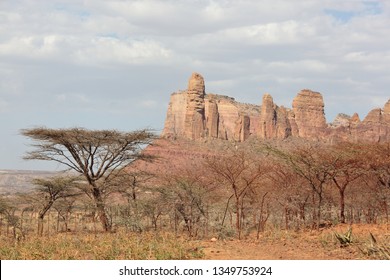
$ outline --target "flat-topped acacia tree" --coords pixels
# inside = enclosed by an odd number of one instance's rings
[[[44,218],[48,212],[56,203],[62,199],[79,196],[79,192],[76,187],[79,179],[78,177],[64,176],[65,177],[57,176],[48,179],[42,178],[37,178],[32,180],[32,182],[35,186],[33,195],[29,194],[29,200],[32,200],[33,203],[39,205],[38,220],[38,235],[41,236],[43,235],[43,222]]]
[[[105,205],[104,196],[107,186],[109,186],[108,181],[118,174],[118,171],[137,159],[148,159],[152,158],[141,151],[155,139],[155,134],[151,131],[146,129],[129,132],[122,132],[114,130],[89,130],[82,128],[58,129],[53,129],[42,127],[37,128],[21,130],[21,134],[35,141],[32,145],[35,150],[27,152],[24,159],[31,160],[38,160],[55,161],[78,173],[83,175],[89,186],[84,190],[94,201],[99,218],[105,231],[110,231],[112,227]]]

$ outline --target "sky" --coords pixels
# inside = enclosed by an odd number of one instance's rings
[[[171,92],[186,89],[191,72],[198,72],[205,78],[206,92],[231,96],[240,102],[260,104],[264,93],[271,93],[276,104],[291,108],[292,101],[299,91],[306,88],[323,93],[327,121],[331,122],[338,113],[359,114],[362,120],[372,108],[382,107],[390,97],[390,1],[332,0],[134,0],[65,0],[1,0],[0,8],[0,169],[62,169],[56,164],[22,160],[23,155],[30,149],[31,142],[20,134],[21,129],[43,126],[50,128],[83,127],[89,129],[114,129],[125,131],[147,128],[162,131]]]

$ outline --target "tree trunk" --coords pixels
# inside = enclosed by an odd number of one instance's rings
[[[50,200],[38,214],[38,236],[42,236],[43,234],[43,221],[46,214],[52,206],[54,202],[53,200]],[[48,223],[48,228],[49,226],[49,221]]]
[[[59,230],[60,220],[60,216],[59,212],[57,212],[57,216],[56,227],[56,231],[58,234]]]
[[[106,210],[102,195],[99,188],[93,185],[92,184],[93,191],[93,195],[95,202],[98,215],[103,228],[105,232],[110,232],[112,228],[112,225],[109,218],[107,213]]]
[[[340,197],[340,223],[345,223],[345,196],[344,189],[339,189]]]
[[[323,200],[322,195],[319,194],[318,200],[319,199],[318,203],[317,216],[317,229],[321,228],[320,227],[321,221],[321,214],[322,200],[322,198]]]
[[[38,236],[42,236],[43,234],[43,222],[44,216],[41,216],[41,214],[38,218]]]
[[[267,196],[268,192],[266,192],[262,197],[260,208],[259,221],[258,220],[257,231],[257,238],[258,240],[260,236],[260,232],[264,231],[265,228],[265,224],[269,216],[268,214],[265,218],[263,217],[264,211],[264,205],[265,197]]]
[[[240,210],[241,210],[239,198],[238,200],[237,198],[236,203],[236,227],[238,239],[241,239],[241,217]]]

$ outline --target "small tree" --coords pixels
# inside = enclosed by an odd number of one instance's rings
[[[321,209],[324,197],[324,188],[331,178],[330,177],[330,169],[332,165],[329,161],[327,147],[318,143],[309,143],[305,144],[299,145],[290,150],[284,149],[285,150],[269,145],[265,148],[285,163],[289,167],[300,177],[308,184],[317,198],[317,209],[313,213],[313,219],[315,216],[317,221],[316,224],[317,228],[319,228],[321,220]]]
[[[192,180],[189,178],[177,176],[166,182],[164,187],[159,189],[161,195],[163,199],[172,205],[172,207],[182,218],[185,224],[185,227],[190,237],[196,236],[200,221],[207,216],[205,202],[208,191],[205,187],[196,180]]]
[[[38,235],[42,237],[43,231],[43,222],[44,218],[47,213],[52,207],[55,202],[60,199],[79,195],[75,188],[76,185],[79,178],[75,177],[52,177],[54,178],[45,179],[39,178],[33,180],[33,184],[36,186],[34,198],[40,204],[40,208],[38,214]]]
[[[390,187],[390,143],[378,143],[370,145],[364,145],[364,153],[363,155],[365,160],[368,164],[367,165],[368,172],[371,176],[377,188],[376,192],[386,216],[386,220],[388,223],[389,219]]]
[[[390,189],[390,143],[376,143],[378,144],[368,145],[364,145],[365,154],[363,155],[368,163],[368,168],[371,174],[375,175],[377,182],[377,184],[383,187]]]
[[[332,181],[336,187],[339,193],[339,201],[340,223],[345,223],[345,195],[346,189],[352,185],[357,179],[361,178],[364,174],[363,166],[363,161],[367,159],[362,157],[361,146],[356,145],[349,143],[340,143],[332,148],[327,155],[328,161],[330,165],[329,168],[329,174]]]
[[[234,201],[234,208],[236,215],[236,225],[237,237],[241,240],[242,228],[242,223],[244,204],[244,198],[251,192],[253,192],[253,188],[257,187],[261,179],[268,171],[268,167],[258,158],[256,158],[244,151],[238,150],[229,150],[224,156],[218,157],[215,156],[206,160],[205,166],[217,180],[217,184],[223,183],[227,187],[231,194],[227,201],[226,208],[227,210],[232,197]]]
[[[121,132],[114,130],[89,130],[81,128],[61,129],[51,129],[41,128],[27,129],[21,130],[21,134],[37,142],[33,146],[35,150],[28,152],[24,159],[33,160],[44,160],[57,162],[84,176],[88,185],[86,192],[94,201],[100,221],[105,231],[111,231],[112,224],[106,209],[104,198],[104,193],[110,184],[105,183],[118,173],[116,171],[126,166],[137,159],[146,159],[151,157],[141,152],[145,146],[151,143],[155,136],[150,130],[142,130],[130,132]]]
[[[76,197],[71,196],[73,197],[66,197],[57,202],[53,207],[56,210],[57,214],[57,231],[59,231],[60,220],[62,220],[64,224],[64,229],[62,230],[66,232],[69,231],[69,226],[68,228],[70,216],[74,207],[76,201]]]
[[[7,236],[8,234],[8,230],[10,226],[12,229],[13,237],[17,240],[18,240],[24,236],[21,226],[20,218],[19,217],[15,215],[17,208],[13,202],[0,196],[0,214],[4,215],[6,219],[7,223]],[[1,234],[1,227],[0,229],[0,236]],[[19,235],[21,234],[22,236]]]
[[[136,169],[138,167],[129,166],[131,167],[120,170],[109,183],[110,184],[109,188],[110,190],[107,195],[111,192],[119,193],[125,198],[128,204],[127,204],[126,208],[122,209],[122,217],[127,226],[131,224],[133,229],[136,229],[137,231],[142,230],[142,216],[143,212],[144,202],[142,195],[148,189],[148,185],[155,176],[148,172]]]
[[[285,228],[289,229],[291,221],[294,221],[297,229],[305,225],[307,221],[306,216],[306,209],[309,205],[310,194],[312,191],[310,187],[308,187],[304,180],[289,168],[283,165],[284,163],[275,162],[268,177],[270,178],[270,182],[274,192],[276,192],[275,199],[283,208],[284,216]]]

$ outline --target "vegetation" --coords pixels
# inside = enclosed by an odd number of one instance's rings
[[[38,209],[38,235],[43,236],[43,221],[46,214],[52,207],[56,201],[61,199],[65,200],[67,198],[74,197],[78,195],[78,193],[75,187],[79,178],[73,177],[67,176],[69,177],[55,177],[48,179],[34,179],[33,184],[37,186],[34,192],[26,196],[26,201],[32,202],[30,204],[35,204]]]
[[[284,231],[299,232],[315,230],[319,231],[339,224],[351,227],[345,234],[333,232],[323,243],[333,242],[347,248],[352,244],[358,246],[367,258],[386,258],[388,243],[376,243],[372,234],[370,246],[362,245],[361,238],[352,240],[352,227],[356,224],[389,224],[390,183],[390,144],[362,144],[340,143],[331,145],[322,143],[289,141],[270,144],[250,140],[240,144],[224,142],[220,145],[216,142],[190,144],[198,145],[207,152],[200,156],[194,156],[181,162],[161,157],[157,159],[141,151],[145,146],[152,143],[154,135],[148,131],[125,133],[113,131],[91,131],[80,129],[54,130],[42,128],[24,131],[22,133],[36,141],[35,150],[27,154],[26,159],[52,160],[61,163],[73,171],[60,177],[35,180],[35,190],[27,195],[0,197],[0,236],[3,244],[0,257],[4,258],[33,259],[111,258],[152,259],[200,258],[203,250],[198,246],[192,246],[196,240],[215,237],[221,240],[242,239],[254,237],[260,241],[268,231],[280,232]],[[154,168],[150,168],[143,160],[152,160]],[[176,239],[180,240],[176,248],[174,243]],[[54,248],[56,242],[60,247]]]
[[[372,233],[370,233],[370,242],[363,247],[364,248],[359,248],[362,252],[370,258],[375,259],[390,260],[390,244],[387,244],[378,242]]]
[[[335,231],[335,236],[340,243],[341,246],[346,246],[351,244],[352,242],[352,229],[351,226],[345,234],[336,233]]]
[[[126,133],[110,130],[99,130],[93,131],[80,128],[64,129],[35,128],[22,130],[23,135],[29,137],[37,142],[34,146],[35,150],[29,152],[25,158],[29,160],[40,160],[55,161],[84,176],[88,186],[83,190],[94,200],[99,217],[105,231],[111,231],[112,225],[107,213],[104,198],[104,194],[111,178],[119,170],[137,159],[144,159],[149,158],[140,152],[144,146],[150,144],[155,135],[149,131],[143,130]]]
[[[145,260],[192,259],[197,259],[202,258],[203,254],[201,249],[196,242],[187,242],[183,239],[179,239],[171,234],[155,234],[151,233],[139,235],[135,233],[120,232],[111,234],[96,234],[80,233],[76,235],[70,234],[60,234],[51,236],[26,238],[26,240],[15,245],[0,235],[0,255],[1,259],[54,260],[73,260],[77,259],[94,260],[121,260],[125,259],[130,260],[140,259]]]

